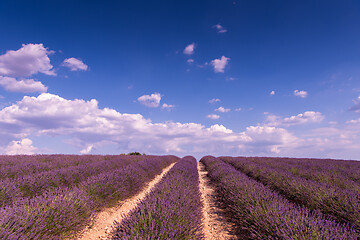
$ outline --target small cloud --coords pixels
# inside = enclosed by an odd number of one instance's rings
[[[92,145],[90,145],[80,151],[81,154],[89,154],[94,148],[94,146]]]
[[[194,61],[194,59],[189,59],[188,58],[187,63],[192,64]]]
[[[191,55],[194,53],[195,45],[195,43],[194,43],[187,45],[183,52],[184,54]]]
[[[0,94],[0,99],[4,99],[5,97],[1,95]]]
[[[234,81],[238,79],[237,78],[231,77],[226,77],[226,80],[230,81]]]
[[[328,124],[332,125],[336,125],[338,123],[335,121],[329,121]]]
[[[30,155],[34,154],[34,152],[38,149],[32,145],[32,140],[28,139],[29,138],[25,138],[19,141],[13,141],[9,143],[5,150],[5,153],[9,155],[24,155],[22,154]]]
[[[154,93],[150,95],[144,95],[140,97],[136,100],[140,101],[138,102],[148,107],[159,107],[161,99],[161,94],[159,93]]]
[[[88,69],[88,65],[87,65],[80,60],[75,58],[68,58],[63,61],[62,66],[68,67],[70,70],[71,71],[80,71],[78,70],[86,71]]]
[[[207,118],[215,120],[220,118],[220,116],[216,114],[210,114],[206,116],[208,117]]]
[[[294,90],[293,94],[296,96],[303,98],[306,98],[308,94],[308,92],[304,91]]]
[[[224,56],[223,56],[219,59],[215,59],[211,61],[211,65],[213,66],[215,74],[216,73],[224,73],[224,70],[230,59],[231,58],[228,58]]]
[[[267,115],[266,121],[268,126],[289,126],[305,124],[310,123],[318,123],[324,120],[324,118],[325,118],[323,114],[319,112],[310,111],[306,111],[306,112],[299,114],[298,115],[284,118],[279,117],[279,116],[268,114]]]
[[[164,103],[161,108],[162,109],[164,109],[170,111],[176,106],[174,105],[169,105],[165,103]]]
[[[271,97],[272,96],[275,95],[275,91],[274,90],[270,92]]]
[[[207,62],[203,63],[205,64],[198,64],[197,67],[202,68],[204,68],[210,64]]]
[[[213,104],[217,102],[220,102],[221,100],[217,98],[214,98],[208,101],[210,102],[208,103]]]
[[[242,111],[242,108],[236,108],[235,111]]]
[[[354,100],[353,101],[354,105],[348,110],[353,111],[354,111],[358,113],[360,113],[360,96]]]
[[[220,107],[214,110],[216,111],[224,113],[231,111],[231,109],[228,109],[221,106],[222,107]]]
[[[360,122],[360,117],[359,119],[346,121],[347,124],[359,124]]]
[[[17,79],[10,77],[4,77],[0,76],[0,84],[6,91],[13,92],[20,92],[25,93],[38,92],[42,93],[47,91],[48,88],[41,83],[40,81],[36,81],[32,79],[15,80]]]
[[[216,28],[218,33],[226,33],[227,31],[224,27],[219,24],[217,24],[212,27]]]

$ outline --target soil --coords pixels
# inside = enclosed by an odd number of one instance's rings
[[[206,240],[226,240],[239,239],[235,232],[235,224],[231,222],[226,215],[227,215],[224,209],[219,206],[219,203],[216,199],[216,194],[207,175],[207,170],[206,172],[205,167],[202,163],[198,163],[199,180],[199,184],[203,206],[203,232]]]
[[[162,173],[157,176],[151,181],[148,184],[139,194],[130,198],[120,202],[117,206],[112,208],[108,208],[99,213],[95,218],[92,225],[87,227],[80,235],[77,239],[82,240],[91,240],[108,239],[107,236],[113,228],[114,221],[120,222],[149,194],[155,186],[172,167],[175,163],[171,164],[171,165],[164,169]]]

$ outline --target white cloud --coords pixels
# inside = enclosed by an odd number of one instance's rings
[[[138,98],[138,101],[142,104],[148,107],[159,107],[161,99],[161,94],[157,93],[154,93],[150,95],[144,95]]]
[[[194,59],[189,59],[188,58],[187,63],[192,64],[194,61]]]
[[[214,98],[208,101],[210,102],[208,103],[213,104],[217,102],[220,102],[221,100],[217,98]]]
[[[353,101],[354,105],[349,109],[352,111],[354,111],[360,113],[360,96],[354,100]]]
[[[305,112],[297,115],[285,118],[282,118],[274,115],[266,114],[268,115],[266,119],[267,125],[270,126],[289,126],[305,124],[310,123],[318,123],[322,121],[323,121],[324,117],[320,112],[308,111]]]
[[[206,116],[208,117],[207,118],[215,120],[220,118],[220,116],[216,114],[210,114]]]
[[[308,94],[308,92],[304,91],[294,90],[293,94],[296,96],[303,98],[306,98]]]
[[[72,71],[76,71],[81,70],[86,71],[88,69],[88,65],[87,65],[80,60],[75,58],[68,58],[63,61],[62,65],[69,68]]]
[[[171,105],[164,103],[161,108],[166,110],[171,111],[175,106],[176,105]]]
[[[275,95],[275,91],[271,91],[270,94],[271,96]]]
[[[237,78],[231,77],[226,77],[226,80],[230,81],[234,81],[238,79]]]
[[[235,111],[242,111],[242,108],[236,108]]]
[[[359,119],[346,121],[347,124],[359,124],[360,122],[360,117]]]
[[[52,65],[50,63],[49,54],[53,53],[53,51],[50,51],[41,44],[23,44],[21,48],[15,51],[11,50],[0,56],[0,75],[6,76],[21,77],[27,77],[40,72],[47,75],[56,75]]]
[[[81,154],[88,154],[93,150],[94,146],[92,145],[90,145],[80,151]]]
[[[214,110],[216,111],[224,113],[228,112],[232,109],[228,109],[221,106],[222,107],[220,107]]]
[[[169,122],[155,123],[139,114],[132,114],[120,113],[112,109],[106,108],[100,109],[97,100],[86,101],[81,99],[68,100],[54,94],[44,93],[36,97],[25,96],[21,101],[0,110],[0,146],[7,146],[10,153],[11,146],[23,146],[19,148],[25,150],[24,146],[28,146],[27,153],[35,153],[37,149],[31,148],[32,144],[27,140],[23,142],[17,139],[29,139],[33,135],[39,138],[43,136],[59,137],[67,139],[66,143],[74,146],[84,153],[90,152],[95,148],[101,152],[101,147],[114,146],[118,152],[140,151],[152,154],[165,154],[186,155],[191,154],[199,157],[210,154],[215,155],[247,155],[270,156],[323,157],[351,157],[358,158],[360,151],[360,122],[347,125],[343,129],[337,128],[318,129],[307,136],[302,132],[303,139],[283,128],[272,126],[249,126],[244,131],[236,132],[221,125],[216,124],[209,127],[196,123],[189,123]],[[282,119],[286,124],[293,124],[294,122]],[[7,152],[5,147],[0,151]]]
[[[215,59],[211,61],[211,65],[213,66],[214,70],[214,72],[219,73],[219,72],[224,73],[224,70],[230,59],[231,58],[228,58],[224,56],[223,56],[219,59]]]
[[[9,155],[29,155],[34,154],[34,153],[37,149],[32,144],[32,140],[28,139],[29,138],[25,138],[19,141],[11,141],[5,149],[5,153]]]
[[[42,84],[41,82],[30,79],[16,80],[15,78],[9,77],[4,77],[0,76],[0,84],[6,91],[15,92],[21,92],[25,93],[36,92],[45,92],[47,91],[47,87]]]
[[[216,28],[218,33],[223,33],[227,32],[227,31],[224,27],[219,24],[217,24],[212,27]]]
[[[192,55],[194,52],[195,47],[195,43],[193,43],[188,45],[187,45],[184,50],[183,53],[188,55]]]

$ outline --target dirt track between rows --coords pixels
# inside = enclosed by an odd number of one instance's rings
[[[216,196],[214,190],[210,184],[210,180],[207,176],[207,171],[206,173],[205,167],[202,163],[198,163],[199,181],[199,186],[201,194],[203,205],[203,230],[206,240],[226,240],[239,239],[232,233],[234,228],[232,223],[226,220],[224,210],[219,207],[216,201]]]
[[[121,222],[148,194],[152,191],[155,186],[172,167],[173,167],[175,163],[173,163],[162,171],[162,173],[157,176],[151,181],[148,184],[140,193],[130,198],[120,202],[117,206],[112,208],[108,208],[98,214],[95,219],[93,225],[92,225],[84,230],[78,240],[91,240],[108,239],[107,236],[113,228],[114,221]]]

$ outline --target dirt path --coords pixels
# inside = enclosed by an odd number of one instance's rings
[[[175,162],[168,167],[164,169],[162,173],[155,177],[155,179],[150,182],[144,189],[144,190],[137,195],[131,198],[121,202],[117,207],[105,209],[104,211],[98,214],[94,221],[94,224],[89,228],[85,229],[80,238],[77,239],[82,240],[92,240],[107,239],[107,234],[111,231],[114,221],[121,222],[126,216],[131,211],[147,196],[147,194],[151,192],[153,188],[163,177],[173,166]]]
[[[198,163],[197,167],[199,174],[199,184],[203,206],[203,230],[206,240],[221,240],[238,239],[236,235],[232,234],[234,228],[232,223],[229,223],[226,219],[224,215],[224,211],[217,206],[214,191],[210,184],[210,180],[207,176],[207,171],[205,171],[205,167],[202,163]]]

